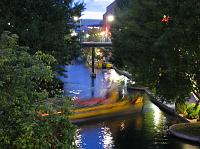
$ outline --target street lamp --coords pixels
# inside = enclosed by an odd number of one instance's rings
[[[78,16],[74,16],[73,19],[73,20],[77,22],[79,19],[79,17]]]
[[[108,22],[110,22],[114,21],[114,16],[113,15],[109,15],[108,18]]]
[[[108,42],[108,34],[110,31],[110,27],[109,23],[110,23],[114,21],[114,16],[110,14],[111,15],[106,16],[106,33],[105,34],[106,38],[106,42]],[[108,27],[109,24],[109,29]]]

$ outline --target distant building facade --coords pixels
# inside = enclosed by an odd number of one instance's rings
[[[114,10],[116,7],[116,1],[112,2],[109,6],[106,7],[106,11],[104,15],[103,16],[103,31],[105,32],[105,36],[107,36],[107,38],[110,38],[111,34],[110,35],[111,23],[113,22],[109,22],[108,17],[110,16],[114,16]]]
[[[98,29],[102,28],[103,21],[102,20],[92,19],[80,19],[80,24],[81,22],[80,27],[81,25],[80,29],[83,31],[87,31],[93,28],[98,28]]]
[[[93,19],[80,19],[77,23],[76,33],[79,35],[80,39],[80,41],[89,41],[87,40],[92,39],[88,37],[92,35],[90,34],[94,31],[97,32],[101,32],[102,30],[103,20]]]
[[[64,3],[64,0],[56,0],[54,1],[60,4]]]

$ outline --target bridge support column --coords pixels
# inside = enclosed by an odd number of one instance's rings
[[[96,48],[92,47],[92,72],[91,76],[92,78],[96,78],[96,75],[94,71],[94,63],[95,53],[95,49]]]

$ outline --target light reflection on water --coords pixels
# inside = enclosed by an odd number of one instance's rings
[[[76,146],[80,149],[84,149],[82,147],[83,142],[82,141],[82,135],[80,133],[81,129],[79,127],[76,131],[75,142]],[[84,145],[86,145],[85,143]]]
[[[154,121],[155,128],[158,127],[161,121],[159,120],[161,120],[162,112],[161,111],[156,105],[152,104],[151,103],[151,107],[153,111]],[[162,117],[163,121],[165,120],[164,116],[163,119]]]
[[[199,149],[200,147],[199,146],[195,146],[190,144],[184,144],[182,145],[183,149]]]
[[[168,127],[175,123],[181,122],[173,117],[163,113],[159,108],[150,102],[148,96],[144,95],[145,102],[144,107],[136,112],[130,115],[125,115],[121,117],[113,118],[106,119],[101,121],[94,121],[79,125],[78,128],[75,142],[79,149],[131,149],[133,148],[140,149],[197,149],[200,147],[194,144],[190,144],[181,140],[176,139],[169,135],[167,132]],[[117,81],[120,77],[116,77],[116,72],[112,71],[108,72],[102,71],[97,72],[97,77],[92,83],[90,76],[90,72],[88,68],[83,65],[66,66],[68,78],[59,77],[65,84],[65,91],[69,93],[74,96],[78,96],[82,99],[87,99],[87,98],[103,96],[105,91],[110,88],[112,83]],[[126,88],[122,88],[122,92],[127,92]],[[126,82],[124,79],[124,85]]]
[[[112,134],[110,130],[110,128],[105,126],[105,127],[100,128],[103,130],[101,131],[103,138],[100,140],[102,140],[103,148],[108,149],[112,149],[114,145],[113,143],[113,139]]]

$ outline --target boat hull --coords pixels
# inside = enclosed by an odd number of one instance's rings
[[[125,100],[127,101],[122,101],[120,102],[103,105],[100,105],[91,107],[74,109],[72,112],[74,114],[69,117],[72,123],[77,123],[86,121],[91,120],[95,120],[95,119],[112,117],[127,114],[129,114],[141,111],[143,106],[143,101],[141,100],[137,102],[133,103],[129,101]]]

